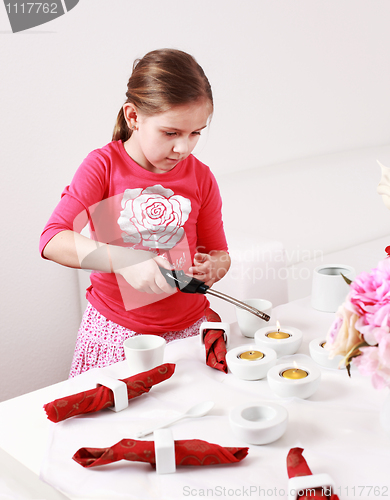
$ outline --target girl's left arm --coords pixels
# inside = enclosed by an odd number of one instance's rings
[[[199,252],[195,254],[193,266],[189,268],[189,272],[193,274],[194,277],[204,282],[207,286],[211,287],[216,282],[220,280],[229,270],[231,263],[230,257],[227,251],[219,250],[215,250],[208,253],[201,253]]]

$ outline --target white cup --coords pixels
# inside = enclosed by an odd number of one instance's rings
[[[311,304],[314,309],[325,312],[336,312],[338,308],[344,301],[349,291],[349,287],[345,281],[342,275],[351,280],[353,280],[355,273],[354,268],[350,266],[341,264],[331,264],[329,265],[321,265],[315,268],[313,274],[312,289]]]
[[[164,359],[164,352],[166,344],[166,340],[160,336],[154,335],[138,335],[126,339],[123,344],[125,355],[130,371],[130,375],[134,375],[151,369],[162,364]]]
[[[246,337],[253,338],[256,331],[261,328],[267,325],[266,321],[247,311],[241,308],[236,306],[236,315],[240,331]],[[242,302],[259,310],[271,316],[272,307],[272,303],[270,301],[263,299],[247,299]]]

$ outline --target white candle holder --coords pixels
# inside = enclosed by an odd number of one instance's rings
[[[280,397],[284,398],[291,397],[296,397],[305,399],[311,396],[315,393],[319,386],[321,378],[321,370],[316,366],[308,366],[300,364],[295,367],[293,361],[289,363],[281,364],[276,365],[269,370],[267,375],[267,379],[271,389]],[[282,374],[288,370],[302,370],[307,373],[306,377],[298,379],[291,379],[285,378]]]
[[[318,338],[311,341],[309,345],[309,351],[312,358],[316,363],[324,367],[334,369],[338,369],[341,361],[342,361],[344,356],[338,355],[331,359],[329,358],[330,352],[323,347],[323,345],[326,341],[322,338]],[[345,368],[345,366],[341,365],[340,368]]]
[[[258,380],[266,377],[268,370],[275,365],[277,357],[276,353],[274,350],[267,348],[259,350],[258,346],[254,344],[246,344],[227,351],[226,360],[229,369],[235,377],[245,380]],[[262,354],[262,357],[255,358],[260,355],[256,353]],[[255,353],[252,357],[249,353]]]
[[[278,404],[272,403],[244,403],[232,409],[229,415],[229,419],[230,425],[235,435],[247,443],[251,444],[260,445],[267,444],[275,441],[281,437],[286,431],[288,420],[288,412],[286,408]]]
[[[279,332],[288,334],[289,337],[281,339],[277,339],[269,337],[268,334],[274,333],[278,333],[278,327],[272,325],[260,329],[255,332],[255,342],[260,349],[267,348],[271,348],[276,352],[278,357],[294,354],[297,352],[302,342],[303,335],[299,329],[292,327],[281,327]]]

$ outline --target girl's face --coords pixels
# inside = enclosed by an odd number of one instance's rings
[[[147,170],[156,173],[162,173],[169,172],[181,161],[189,156],[198,142],[201,132],[207,125],[210,114],[210,105],[208,101],[204,100],[189,104],[176,106],[165,112],[152,116],[146,116],[139,113],[133,105],[128,103],[124,105],[124,112],[128,124],[135,127],[131,136],[125,144],[125,149],[134,161]]]

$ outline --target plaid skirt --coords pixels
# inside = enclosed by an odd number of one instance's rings
[[[88,303],[79,329],[72,363],[69,378],[73,377],[92,368],[100,368],[125,360],[123,343],[127,338],[140,334],[120,325],[108,319],[101,314],[89,303]],[[199,334],[199,328],[202,322],[207,321],[205,316],[184,330],[167,332],[161,335],[168,343],[177,339],[182,339],[194,336]]]

